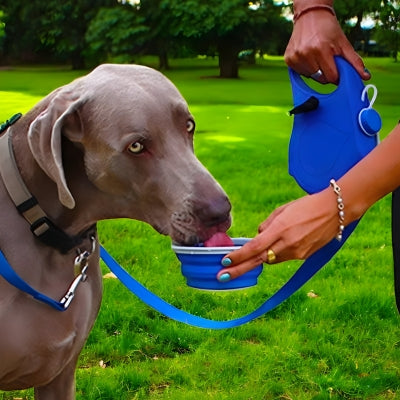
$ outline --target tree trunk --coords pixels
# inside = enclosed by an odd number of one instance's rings
[[[159,55],[159,69],[162,70],[168,70],[170,69],[169,64],[168,55],[166,51],[161,51]]]
[[[238,70],[239,72],[238,55],[239,51],[234,48],[234,46],[230,46],[229,44],[225,42],[219,46],[219,60],[220,78],[239,78]]]
[[[256,49],[255,49],[253,50],[252,50],[250,54],[248,56],[248,64],[253,65],[257,64],[256,63]]]
[[[76,50],[71,53],[71,61],[72,69],[75,70],[80,70],[85,68],[85,61],[83,56],[80,50]]]
[[[353,47],[354,47],[356,42],[363,39],[363,31],[361,27],[361,22],[363,18],[363,12],[361,12],[357,15],[357,19],[356,23],[349,33],[348,38]],[[366,43],[366,47],[368,47],[368,43]]]

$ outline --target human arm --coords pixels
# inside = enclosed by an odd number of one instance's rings
[[[322,83],[337,83],[339,78],[337,69],[333,57],[337,55],[341,56],[351,63],[364,80],[368,80],[371,76],[365,68],[363,61],[355,51],[343,32],[334,14],[326,8],[317,8],[322,5],[333,7],[333,0],[294,0],[294,14],[299,17],[295,20],[291,37],[285,52],[285,61],[287,65],[302,75],[309,77],[317,71],[321,70],[323,75],[317,80]]]
[[[231,260],[230,266],[220,271],[218,277],[226,273],[232,279],[254,268],[262,262],[267,262],[267,249],[272,249],[276,256],[276,263],[292,259],[306,259],[317,250],[334,238],[338,232],[339,223],[338,218],[337,197],[330,186],[326,189],[316,194],[308,195],[282,206],[277,209],[260,225],[258,235],[240,249],[230,253],[225,257]],[[397,125],[388,137],[342,177],[336,182],[340,187],[344,203],[345,219],[344,224],[347,225],[361,217],[371,205],[400,185],[400,125]]]

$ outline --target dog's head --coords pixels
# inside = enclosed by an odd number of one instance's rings
[[[57,185],[59,201],[67,208],[72,209],[83,202],[82,190],[92,191],[100,200],[102,210],[98,210],[99,219],[126,217],[146,221],[161,233],[170,235],[174,241],[184,244],[192,244],[203,241],[218,231],[226,231],[230,225],[230,204],[226,195],[220,186],[194,155],[193,148],[194,121],[186,103],[174,85],[160,73],[147,67],[128,65],[102,65],[91,73],[52,93],[41,107],[41,112],[33,119],[28,132],[29,146],[38,165]],[[83,170],[78,177],[72,170],[76,170],[75,164],[81,164]],[[66,152],[65,147],[74,148],[73,152]],[[82,160],[73,160],[78,156]]]

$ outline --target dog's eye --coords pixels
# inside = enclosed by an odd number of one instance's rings
[[[135,142],[130,145],[129,145],[128,149],[131,153],[136,154],[140,154],[144,149],[144,145],[142,143],[138,142]]]
[[[193,120],[188,120],[186,124],[186,128],[188,132],[189,133],[193,133],[195,129],[195,124]]]

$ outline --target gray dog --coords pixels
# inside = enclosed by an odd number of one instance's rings
[[[50,297],[60,300],[77,277],[80,283],[68,310],[61,312],[37,300],[0,278],[0,391],[35,387],[35,400],[70,400],[75,398],[74,374],[78,357],[97,316],[102,296],[102,279],[99,266],[99,251],[95,225],[98,220],[125,217],[147,222],[159,232],[169,236],[176,242],[189,245],[206,240],[218,231],[226,231],[230,225],[230,204],[225,193],[193,154],[194,121],[185,101],[172,83],[157,71],[142,66],[102,65],[86,76],[56,90],[46,97],[28,113],[7,129],[0,140],[8,140],[10,155],[3,148],[0,187],[0,249],[15,272],[32,287]],[[25,191],[33,197],[19,205],[18,196]],[[9,166],[14,157],[15,171]]]

